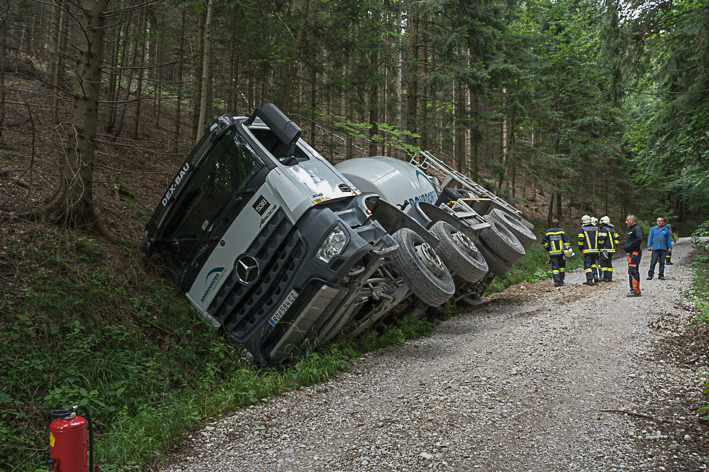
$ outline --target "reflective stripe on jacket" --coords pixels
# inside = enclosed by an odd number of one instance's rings
[[[578,236],[578,246],[580,251],[585,254],[590,253],[599,253],[599,228],[591,224],[585,224],[580,228]]]
[[[556,227],[551,227],[544,235],[542,239],[542,244],[549,254],[550,255],[561,255],[564,249],[570,248],[570,239],[567,233],[562,228]]]
[[[616,253],[616,248],[619,244],[619,236],[615,229],[612,225],[604,225],[601,229],[599,235],[599,246],[600,250],[605,250],[609,253]]]

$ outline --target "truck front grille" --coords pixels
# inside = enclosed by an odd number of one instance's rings
[[[283,210],[279,210],[262,230],[246,252],[258,261],[260,272],[259,279],[248,286],[241,284],[236,277],[236,270],[232,272],[208,308],[209,313],[223,325],[234,342],[243,343],[256,325],[266,317],[270,317],[287,295],[287,290],[295,273],[305,257],[305,245],[296,229],[287,218]]]

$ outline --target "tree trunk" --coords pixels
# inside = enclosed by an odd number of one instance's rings
[[[174,147],[174,152],[176,155],[179,151],[179,144],[180,128],[181,116],[182,94],[183,83],[182,85],[183,68],[184,48],[185,30],[186,16],[186,12],[183,8],[182,15],[182,25],[180,38],[179,61],[178,66],[177,89],[176,120],[175,118]]]
[[[53,81],[53,94],[51,111],[52,121],[55,125],[59,122],[58,117],[58,103],[59,99],[58,95],[63,66],[62,56],[63,52],[62,45],[64,38],[65,8],[62,0],[59,0],[58,5],[59,10],[56,34],[56,39],[54,48]]]
[[[399,33],[398,38],[399,44],[397,56],[396,96],[397,103],[396,108],[396,114],[394,122],[396,127],[400,130],[402,130],[404,126],[403,98],[402,93],[403,79],[402,66],[403,62],[402,41],[402,35]],[[402,14],[400,9],[397,13],[397,31],[401,31],[403,22],[402,21]],[[397,150],[397,156],[393,157],[403,158],[403,154],[401,150]]]
[[[121,89],[121,81],[126,54],[125,51],[121,54],[121,42],[124,35],[126,35],[131,21],[132,12],[128,12],[125,22],[125,30],[119,27],[118,33],[112,59],[112,68],[111,77],[109,83],[109,106],[105,128],[107,134],[112,135],[115,124],[118,107],[117,102],[119,98]],[[120,66],[117,62],[120,55]],[[127,44],[127,40],[124,42]]]
[[[236,68],[235,61],[236,61],[235,54],[237,34],[236,20],[236,16],[231,16],[231,32],[229,46],[229,73],[228,84],[226,88],[227,102],[227,110],[236,115],[236,104],[237,100],[236,89],[237,91],[235,68]]]
[[[555,162],[554,165],[554,184],[556,192],[557,203],[556,207],[556,211],[554,215],[557,219],[562,220],[561,203],[561,179],[559,176],[559,164]],[[560,151],[560,130],[557,126],[557,135],[554,147],[554,152],[555,156],[558,156]],[[552,197],[553,200],[553,194]]]
[[[203,63],[204,45],[204,23],[205,17],[204,13],[201,9],[198,16],[197,33],[197,48],[194,67],[195,82],[195,93],[193,101],[192,124],[192,139],[195,140],[197,138],[198,130],[201,127],[199,123],[199,117],[203,85],[201,79],[201,71]]]
[[[288,71],[286,79],[286,87],[283,105],[284,112],[287,114],[291,111],[292,103],[293,86],[295,82],[297,68],[296,66],[298,59],[305,30],[305,26],[307,21],[310,0],[304,0],[303,10],[302,10],[298,29],[293,48],[289,62]]]
[[[155,41],[151,42],[154,44],[154,54],[151,59],[155,65],[151,70],[153,71],[153,75],[156,82],[155,91],[157,95],[157,100],[155,101],[157,110],[155,111],[156,117],[156,129],[160,130],[160,123],[161,119],[163,87],[164,69],[161,65],[165,62],[163,56],[165,55],[165,48],[161,43],[163,36],[160,31],[158,20],[158,16],[153,13],[152,20],[154,27],[149,28],[150,31],[155,31]]]
[[[146,43],[147,39],[146,34],[146,30],[148,22],[148,12],[145,8],[142,13],[142,19],[139,32],[139,45],[138,54],[140,63],[138,71],[137,80],[136,101],[135,118],[132,131],[132,139],[138,139],[138,134],[139,122],[141,109],[142,97],[142,90],[144,74]]]
[[[510,183],[511,191],[511,195],[514,199],[515,195],[516,176],[515,141],[516,137],[515,132],[515,122],[516,116],[514,110],[511,115],[510,124],[510,143],[508,153],[508,166],[511,161],[511,185]]]
[[[5,98],[6,94],[5,89],[5,71],[6,53],[7,49],[6,47],[7,25],[7,16],[5,16],[1,24],[2,36],[0,47],[0,136],[2,136],[3,126],[5,115]]]
[[[311,87],[310,96],[310,108],[311,116],[309,141],[310,141],[312,145],[318,148],[315,137],[316,137],[316,131],[317,103],[317,68],[315,64],[312,63],[310,73],[310,83]],[[317,31],[318,23],[318,2],[315,3],[313,15],[313,29]],[[311,40],[312,44],[313,50],[317,51],[318,44],[317,41],[317,36],[314,34]]]
[[[376,141],[378,134],[379,108],[379,95],[378,72],[378,55],[376,51],[371,52],[371,66],[374,73],[374,79],[371,84],[370,88],[369,107],[369,123],[371,127],[369,130],[369,137],[370,141],[369,146],[369,153],[371,157],[377,155],[378,147]]]
[[[206,90],[209,84],[211,40],[211,25],[214,0],[208,0],[206,20],[204,27],[204,38],[203,42],[204,48],[204,54],[202,64],[202,91],[200,103],[200,108],[197,133],[196,142],[200,140],[203,134],[207,111],[207,102],[208,90]]]
[[[455,153],[457,156],[457,171],[461,173],[465,171],[465,151],[466,137],[464,119],[466,113],[466,109],[465,105],[466,101],[465,92],[465,88],[459,79],[456,84],[456,102],[454,118],[455,120],[455,141],[456,139]]]
[[[428,109],[427,102],[428,98],[427,94],[428,90],[425,84],[425,78],[420,87],[421,99],[419,99],[421,112],[420,114],[421,118],[419,124],[419,128],[421,136],[418,140],[419,145],[425,148],[428,142]],[[422,42],[422,49],[419,55],[422,66],[422,73],[424,78],[428,76],[429,72],[428,55],[428,47],[430,43],[430,39],[426,33],[429,26],[427,16],[424,16],[423,25],[421,28]]]
[[[437,106],[438,108],[437,97],[437,89],[433,84],[430,91],[431,97],[431,133],[429,134],[429,138],[431,145],[435,144],[437,136],[438,130],[437,119],[438,121],[438,113]],[[431,55],[431,70],[436,70],[436,57],[437,59],[435,48],[432,48]]]
[[[471,90],[472,99],[471,97],[474,123],[475,128],[474,129],[475,133],[471,132],[470,134],[471,156],[471,165],[472,177],[474,181],[479,183],[479,167],[478,169],[479,140],[476,135],[479,131],[478,94],[477,92],[473,93]]]
[[[355,90],[353,86],[356,63],[356,57],[354,52],[350,52],[348,64],[344,72],[344,78],[348,85],[348,91],[343,97],[345,112],[345,117],[348,122],[354,122]],[[345,145],[345,159],[348,160],[354,158],[354,141],[351,134],[347,133]],[[354,44],[356,41],[356,36],[355,27],[350,27],[350,39]]]
[[[507,154],[508,150],[507,133],[508,126],[507,123],[507,118],[503,115],[501,125],[501,142],[501,162],[499,178],[498,187],[501,191],[504,181],[505,177],[505,170],[507,163]],[[506,90],[502,88],[502,93],[503,95],[502,100],[504,105],[505,98],[504,97]]]
[[[412,21],[410,26],[409,43],[409,51],[410,59],[408,71],[408,76],[406,92],[406,126],[408,131],[416,132],[417,128],[416,123],[417,117],[418,79],[418,37],[419,15],[418,11],[410,12]]]
[[[77,66],[74,87],[74,97],[71,111],[70,124],[65,127],[67,134],[63,163],[60,173],[59,188],[44,211],[51,218],[63,225],[96,231],[108,237],[115,238],[113,234],[106,229],[96,213],[93,201],[92,189],[95,139],[97,124],[97,110],[101,81],[101,68],[103,52],[104,26],[104,14],[108,4],[103,0],[81,0],[81,33],[79,37]]]
[[[121,114],[118,119],[118,122],[114,131],[114,136],[118,136],[121,134],[125,116],[126,111],[130,97],[130,92],[132,84],[133,76],[133,72],[135,68],[137,56],[137,51],[139,39],[137,37],[134,43],[133,54],[127,87],[125,96],[125,100],[122,106]],[[142,11],[139,17],[138,24],[141,25],[142,23],[143,12]]]

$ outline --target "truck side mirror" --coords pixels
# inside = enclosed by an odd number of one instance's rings
[[[275,134],[278,139],[288,146],[288,151],[285,155],[292,155],[296,144],[302,133],[301,129],[273,104],[269,103],[257,108],[246,122],[247,126],[251,124],[256,117],[260,118],[271,130]]]

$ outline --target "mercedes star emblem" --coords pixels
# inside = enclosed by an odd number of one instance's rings
[[[237,260],[236,267],[236,273],[239,280],[242,284],[249,285],[256,281],[259,276],[259,269],[258,262],[252,256],[244,255]]]

